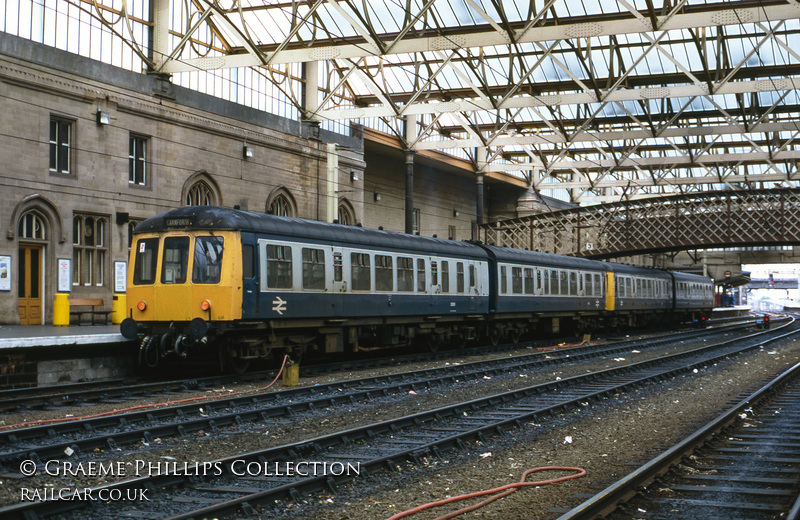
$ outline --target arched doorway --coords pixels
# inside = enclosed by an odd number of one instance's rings
[[[20,218],[18,224],[18,238],[19,242],[17,264],[18,312],[21,325],[38,325],[43,323],[43,319],[45,276],[44,254],[47,236],[46,218],[39,212],[35,210],[28,210]]]

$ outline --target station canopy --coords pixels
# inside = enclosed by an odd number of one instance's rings
[[[259,0],[132,0],[58,0],[80,7],[129,44],[149,70],[169,74],[175,82],[195,86],[221,79],[235,83],[237,101],[259,106],[258,97],[272,91],[287,107],[286,114],[333,128],[349,128],[353,122],[397,136],[408,150],[437,150],[469,160],[477,173],[520,178],[542,193],[573,202],[587,204],[709,190],[797,186],[800,121],[800,1],[792,0],[337,0],[281,1]],[[198,79],[202,73],[212,73],[214,80]]]

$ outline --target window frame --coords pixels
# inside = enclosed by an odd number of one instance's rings
[[[90,213],[77,212],[73,214],[72,224],[73,236],[72,283],[73,287],[104,287],[108,280],[107,274],[110,255],[109,239],[110,233],[110,216]],[[90,235],[87,228],[89,219],[92,219]],[[92,236],[90,244],[86,242],[88,236]]]
[[[149,156],[148,151],[150,141],[150,137],[130,132],[129,137],[129,147],[128,164],[129,162],[128,181],[129,185],[140,187],[148,187],[150,180]],[[141,180],[137,180],[137,165],[141,166]],[[137,144],[139,149],[137,151]]]
[[[75,139],[75,121],[67,118],[51,115],[49,127],[49,171],[51,174],[58,175],[70,176],[74,175],[74,148],[73,144]],[[65,128],[67,135],[64,142],[62,133]],[[61,168],[65,162],[66,169]],[[67,154],[65,160],[63,154]]]

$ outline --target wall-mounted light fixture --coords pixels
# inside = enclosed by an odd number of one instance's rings
[[[254,152],[253,148],[245,144],[244,146],[243,144],[243,157],[246,158],[252,158],[254,154]]]
[[[96,123],[99,125],[110,125],[110,113],[106,112],[99,108],[98,107],[96,114]]]
[[[380,193],[376,192],[374,194],[374,201],[376,202],[381,201],[382,197],[382,196]]]
[[[454,217],[458,217],[460,214],[459,210],[455,209],[453,209],[453,215]]]
[[[353,169],[351,169],[350,172],[350,178],[351,182],[355,182],[359,180],[359,176],[357,171]]]

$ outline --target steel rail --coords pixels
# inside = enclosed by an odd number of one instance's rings
[[[619,504],[629,499],[637,493],[639,489],[650,484],[655,478],[665,473],[673,466],[711,440],[715,435],[740,420],[740,416],[748,410],[758,406],[766,400],[771,399],[780,388],[796,380],[800,375],[800,362],[775,378],[760,389],[738,403],[672,447],[563,515],[557,520],[585,520],[608,516]],[[797,499],[791,514],[796,516],[800,498]]]
[[[632,348],[652,349],[678,341],[733,331],[745,327],[741,325],[699,332],[671,334],[656,339],[638,340],[521,355],[367,378],[274,392],[196,402],[182,405],[11,430],[0,432],[0,464],[10,465],[29,458],[39,463],[46,458],[60,456],[67,448],[76,452],[86,452],[98,448],[119,450],[122,445],[143,441],[149,444],[156,438],[177,435],[182,436],[205,429],[216,431],[221,427],[293,416],[304,411],[371,400],[375,398],[396,395],[460,381],[478,380],[486,376],[504,375],[511,369],[518,371],[587,360],[627,352]],[[45,445],[31,446],[32,442],[44,439]],[[81,436],[60,440],[56,437],[69,435]]]
[[[336,458],[329,450],[342,448],[352,450],[360,443],[368,444],[366,452],[383,437],[391,448],[390,452],[361,462],[361,466],[371,473],[405,460],[417,460],[421,457],[441,455],[441,449],[457,449],[470,441],[483,440],[510,430],[522,428],[525,421],[543,419],[547,415],[583,408],[582,403],[596,403],[611,398],[615,393],[638,388],[648,383],[691,371],[755,348],[775,339],[768,339],[759,344],[734,347],[733,343],[777,332],[773,330],[661,358],[583,375],[490,396],[291,444],[213,461],[223,467],[228,477],[233,478],[232,464],[238,461],[258,463],[275,460],[296,461],[311,456]],[[175,493],[175,485],[191,494],[196,491],[196,500],[208,499],[218,504],[187,512],[175,511],[174,520],[232,513],[241,508],[251,508],[254,503],[268,503],[277,499],[298,498],[314,489],[333,489],[344,479],[330,476],[300,478],[267,490],[242,487],[234,481],[231,486],[202,485],[203,476],[179,473],[135,478],[96,488],[125,490],[145,488],[154,492]],[[19,518],[63,513],[77,504],[54,501],[17,504],[0,509],[2,518]],[[466,427],[448,426],[449,421],[466,421]],[[93,503],[95,513],[100,506],[121,507],[112,502],[107,504]],[[542,407],[547,392],[551,392],[550,403]],[[502,405],[507,411],[499,410],[501,416],[492,416]],[[529,406],[518,402],[527,398],[531,400]],[[170,502],[172,508],[181,508],[177,502]],[[576,385],[584,385],[582,392],[575,389]],[[159,504],[161,512],[166,507],[162,500]],[[142,504],[137,504],[137,512],[142,513]],[[123,510],[112,512],[121,516]],[[431,430],[420,434],[427,427]]]

